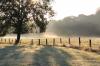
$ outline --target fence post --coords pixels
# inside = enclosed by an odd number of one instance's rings
[[[70,38],[69,36],[68,43],[69,41],[69,46],[71,46],[71,43]]]
[[[16,39],[14,39],[14,43],[16,43]]]
[[[12,40],[12,45],[13,43],[13,38]]]
[[[6,42],[6,37],[5,39],[5,44]]]
[[[2,37],[0,42],[1,44],[2,42]]]
[[[10,43],[10,37],[9,39],[9,45]]]
[[[34,43],[32,38],[31,43],[32,46]]]
[[[48,45],[48,42],[46,37],[46,45]]]
[[[62,45],[62,38],[60,38],[60,42]]]
[[[60,45],[64,47],[65,46],[62,42],[62,38],[60,38]]]
[[[91,40],[90,38],[89,43],[90,50],[92,50],[92,45]]]
[[[53,46],[55,46],[55,38],[53,38]]]
[[[39,43],[38,45],[40,45],[40,39],[38,39]]]
[[[81,38],[79,36],[79,47],[81,47]]]
[[[1,43],[1,37],[0,39],[0,45]]]

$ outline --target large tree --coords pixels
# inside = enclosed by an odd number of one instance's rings
[[[31,20],[32,22],[32,23],[36,25],[36,26],[40,28],[40,32],[44,32],[46,28],[47,23],[48,25],[47,18],[48,14],[49,16],[53,16],[53,14],[54,14],[52,9],[50,5],[51,4],[51,0],[0,0],[0,30],[1,34],[5,35],[8,31],[9,28],[14,27],[16,31],[17,37],[15,44],[18,44],[20,40],[20,37],[22,30],[26,30],[22,28],[24,27],[23,26],[27,25],[27,22],[28,24]]]

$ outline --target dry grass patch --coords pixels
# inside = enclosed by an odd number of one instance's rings
[[[10,45],[10,46],[6,44],[7,45],[1,45],[0,48],[0,66],[99,66],[100,64],[100,54],[95,53],[91,52],[88,52],[80,50],[70,48],[62,47],[45,46],[40,46],[25,44],[27,45],[20,45],[16,46]]]

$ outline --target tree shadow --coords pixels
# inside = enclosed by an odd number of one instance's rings
[[[69,53],[65,52],[62,50],[58,49],[54,47],[46,46],[44,46],[44,47],[37,51],[35,55],[34,53],[33,60],[33,65],[36,66],[71,66],[70,63],[69,63],[72,57]]]
[[[16,46],[12,45],[14,46],[7,46],[3,48],[0,48],[0,66],[13,66],[18,64],[21,60],[18,60],[22,58],[21,53],[22,55],[22,52],[18,50],[22,47],[24,46]]]
[[[41,46],[43,47],[39,46],[35,47],[25,46],[18,46],[12,45],[14,46],[7,46],[3,48],[0,48],[0,66],[76,66],[74,65],[73,64],[73,63],[77,65],[77,66],[82,63],[79,62],[75,60],[80,60],[81,60],[85,63],[89,64],[93,64],[96,62],[94,61],[86,61],[89,60],[96,60],[93,58],[91,57],[93,56],[89,57],[88,58],[89,54],[85,53],[87,54],[82,54],[81,51],[72,51],[74,50],[66,51],[65,50],[60,48],[61,47],[56,47],[58,48],[51,46]],[[68,53],[71,51],[74,52],[74,55],[72,53]],[[96,64],[100,64],[98,60],[96,63]],[[73,57],[75,56],[73,55],[80,56],[78,57]],[[73,60],[74,60],[76,61],[74,63]],[[85,65],[88,66],[90,65]],[[96,65],[91,65],[94,66]]]

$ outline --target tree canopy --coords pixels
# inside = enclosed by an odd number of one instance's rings
[[[17,33],[17,39],[20,39],[20,34],[21,34],[24,29],[25,31],[25,24],[26,26],[30,23],[35,24],[32,26],[36,27],[37,26],[40,30],[40,32],[44,32],[46,30],[46,26],[48,23],[46,15],[47,17],[47,15],[52,16],[54,15],[54,13],[50,4],[51,4],[51,0],[0,0],[0,30],[1,34],[5,34],[4,35],[8,32],[9,28],[13,27],[14,29],[15,27],[15,33]]]

